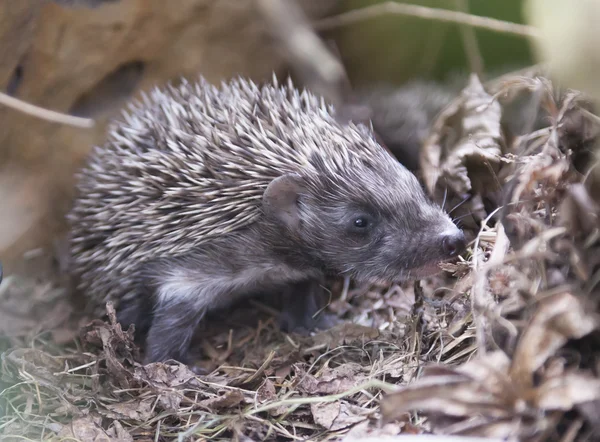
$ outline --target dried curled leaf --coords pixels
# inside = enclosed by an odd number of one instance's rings
[[[367,419],[364,412],[360,407],[351,405],[344,401],[335,401],[337,402],[311,404],[311,412],[316,423],[331,431],[337,431],[348,427],[354,425]]]
[[[139,351],[134,341],[134,330],[131,326],[125,333],[122,329],[121,325],[117,322],[115,309],[109,301],[107,308],[109,323],[98,320],[93,321],[81,330],[81,339],[84,345],[95,347],[102,347],[102,352],[99,358],[105,360],[108,371],[117,381],[119,386],[123,388],[130,388],[132,384],[133,380],[132,372],[131,368],[139,357]]]
[[[76,440],[98,442],[116,442],[119,440],[127,440],[112,437],[101,427],[101,419],[95,417],[87,416],[73,420],[70,424],[64,426],[58,434],[57,436],[63,440]]]
[[[533,377],[537,370],[570,339],[578,339],[590,333],[599,327],[600,319],[597,314],[590,310],[582,300],[569,293],[562,293],[543,300],[524,331],[515,351],[509,375],[518,388],[528,388],[533,386],[534,381]]]
[[[301,380],[297,387],[299,391],[309,395],[329,395],[342,393],[358,385],[363,382],[365,377],[362,373],[361,369],[354,364],[345,364],[334,369],[327,367],[323,370],[318,377],[313,376],[309,374],[300,374]]]
[[[431,135],[425,142],[422,150],[421,159],[422,174],[428,191],[433,194],[443,193],[447,186],[456,194],[461,195],[498,187],[494,177],[500,163],[503,141],[501,127],[502,110],[500,104],[486,92],[476,75],[471,75],[468,86],[463,90],[461,99],[444,111],[434,127]]]
[[[502,351],[493,352],[456,368],[437,366],[426,369],[421,379],[384,398],[381,404],[382,414],[388,419],[394,419],[409,411],[420,410],[431,418],[432,422],[450,433],[471,434],[476,425],[478,435],[507,437],[517,435],[521,437],[538,433],[553,425],[551,411],[569,410],[576,406],[600,400],[600,380],[589,373],[574,371],[557,364],[543,371],[541,369],[553,355],[571,339],[579,339],[599,328],[600,322],[597,314],[589,309],[582,300],[569,293],[561,293],[541,300],[530,322],[521,335],[511,361]],[[442,417],[451,418],[451,422],[461,422],[450,426]],[[468,420],[475,415],[480,416],[476,422]]]
[[[598,229],[600,217],[600,207],[597,201],[595,201],[583,184],[574,184],[569,187],[567,195],[562,202],[559,211],[560,212],[561,224],[565,226],[570,231],[585,238],[593,233]]]
[[[107,417],[114,419],[128,419],[140,421],[144,421],[150,418],[152,414],[152,409],[154,398],[146,398],[146,399],[127,401],[123,401],[118,403],[105,405],[106,410],[100,412]]]
[[[136,366],[132,376],[139,382],[143,382],[147,384],[158,391],[168,390],[173,388],[186,386],[189,387],[198,385],[197,376],[190,368],[183,364],[175,364],[154,363],[143,366]]]
[[[566,411],[570,410],[577,405],[600,400],[600,379],[596,378],[592,375],[588,373],[569,372],[559,376],[546,379],[536,391],[535,402],[536,406],[541,409],[550,410],[562,410]]]
[[[360,343],[379,338],[380,332],[376,328],[368,327],[362,325],[349,322],[342,322],[344,323],[337,324],[330,329],[322,331],[315,336],[314,341],[322,344],[326,344],[331,348],[343,345],[348,345],[356,342]]]
[[[201,406],[211,410],[219,410],[232,408],[237,406],[245,401],[245,397],[240,390],[230,390],[222,395],[212,398],[207,399],[200,402]]]
[[[495,418],[505,418],[511,413],[498,403],[497,396],[503,393],[506,386],[503,378],[495,370],[509,365],[508,359],[503,353],[497,352],[484,361],[470,362],[459,368],[454,369],[443,366],[437,366],[429,367],[420,380],[403,388],[398,392],[385,396],[381,403],[382,415],[387,419],[395,419],[406,413],[417,409],[426,412],[434,412],[457,417],[468,417],[478,413]]]

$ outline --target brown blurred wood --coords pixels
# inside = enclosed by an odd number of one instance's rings
[[[32,104],[59,112],[96,119],[96,126],[91,129],[76,128],[46,121],[5,106],[0,107],[0,256],[7,274],[16,269],[26,251],[40,247],[48,248],[64,229],[64,215],[70,204],[75,174],[92,145],[103,142],[108,118],[117,116],[125,102],[140,91],[183,76],[194,78],[200,73],[213,82],[239,74],[261,81],[285,69],[284,61],[274,48],[254,1],[224,0],[126,0],[105,3],[93,8],[68,6],[35,0],[0,1],[0,87],[8,94]],[[334,11],[337,0],[318,2],[304,0],[299,3],[311,19],[321,18]]]

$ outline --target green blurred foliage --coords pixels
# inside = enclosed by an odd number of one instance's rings
[[[354,85],[383,81],[400,84],[412,78],[421,77],[443,80],[448,74],[469,70],[459,26],[460,25],[394,14],[374,18],[328,31],[326,35],[334,38]],[[486,71],[501,71],[532,64],[532,56],[528,39],[481,29],[476,29],[476,35]],[[468,5],[470,13],[523,24],[523,0],[469,0]],[[447,9],[456,9],[456,2],[452,0],[415,0],[397,2]],[[349,10],[385,2],[384,0],[342,0],[342,10]]]

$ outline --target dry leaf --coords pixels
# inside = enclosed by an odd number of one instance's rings
[[[365,420],[364,411],[361,407],[353,406],[345,402],[337,401],[335,402],[311,404],[311,412],[316,423],[331,431],[335,431],[343,429],[363,421]]]
[[[540,301],[540,304],[518,343],[513,359],[510,376],[514,381],[518,382],[518,387],[527,388],[533,385],[533,376],[537,369],[552,355],[570,339],[578,339],[598,328],[599,322],[598,315],[588,309],[583,301],[570,293],[562,293]]]
[[[274,400],[276,397],[276,391],[275,386],[270,379],[266,378],[262,385],[258,389],[256,393],[257,402],[260,404],[270,401]]]
[[[394,423],[387,423],[382,425],[372,426],[369,422],[365,421],[354,426],[343,438],[341,442],[358,442],[370,438],[379,440],[387,437],[399,435],[404,427],[404,424]]]
[[[214,411],[231,408],[233,408],[245,401],[245,398],[243,394],[240,390],[230,390],[221,396],[216,397],[207,399],[200,402],[199,404],[204,407]]]
[[[138,381],[147,383],[159,391],[167,391],[173,387],[194,386],[199,385],[196,374],[190,368],[183,364],[179,363],[173,364],[154,363],[143,366],[136,366],[132,376]]]
[[[82,329],[80,334],[83,344],[89,347],[102,346],[102,353],[99,359],[104,359],[108,370],[115,379],[121,388],[131,388],[133,379],[131,368],[136,360],[139,360],[139,352],[133,337],[134,331],[131,326],[125,333],[122,329],[116,318],[116,313],[112,303],[108,302],[107,309],[109,324],[99,320],[95,320]]]
[[[167,391],[160,394],[159,399],[158,397],[158,402],[164,410],[171,411],[177,411],[180,407],[180,405],[184,397],[183,393],[178,391],[174,391],[170,392]]]
[[[502,114],[501,106],[493,97],[487,94],[476,75],[471,75],[468,86],[463,90],[461,100],[458,105],[449,108],[443,113],[433,129],[432,135],[424,143],[421,159],[423,178],[430,194],[435,194],[437,186],[441,184],[443,191],[447,186],[460,196],[473,191],[482,191],[497,187],[494,177],[500,163],[501,147],[503,142],[500,123]]]
[[[58,438],[68,439],[69,438],[82,441],[97,442],[116,442],[120,439],[110,437],[108,433],[100,426],[101,419],[95,418],[91,416],[84,417],[73,420],[70,424],[64,426],[58,434]]]
[[[545,380],[540,387],[536,388],[536,406],[541,409],[550,410],[562,410],[566,411],[570,410],[575,406],[600,399],[600,379],[589,374],[570,372]]]
[[[328,347],[333,348],[344,345],[349,345],[358,342],[362,343],[370,341],[379,337],[380,333],[376,328],[369,327],[349,322],[342,322],[327,330],[320,332],[314,336],[314,342],[327,345]]]
[[[364,376],[360,372],[360,368],[354,364],[345,364],[341,366],[333,369],[328,367],[324,369],[322,373],[317,377],[307,374],[300,375],[301,381],[297,386],[298,390],[309,395],[328,395],[342,393],[358,385],[364,381]]]
[[[127,401],[111,404],[107,404],[104,406],[105,410],[99,410],[100,413],[111,419],[129,419],[143,422],[149,419],[152,414],[152,407],[154,402],[154,398],[150,398],[146,399]]]
[[[108,434],[114,439],[121,442],[134,442],[134,440],[130,433],[126,431],[118,420],[112,422],[112,426],[107,430],[107,434]]]

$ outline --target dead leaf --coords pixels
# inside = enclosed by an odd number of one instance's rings
[[[69,438],[77,440],[95,442],[115,442],[120,439],[111,438],[105,430],[100,425],[101,420],[90,416],[83,417],[74,420],[69,424],[64,426],[58,434],[58,438],[68,439]]]
[[[355,364],[348,363],[332,369],[328,367],[323,370],[321,374],[317,377],[307,374],[300,375],[301,381],[297,386],[298,390],[310,395],[331,395],[345,392],[364,381],[364,377],[360,372],[360,367]]]
[[[567,195],[563,200],[559,209],[561,220],[561,224],[568,228],[570,232],[586,237],[592,233],[598,226],[600,214],[600,208],[589,193],[584,184],[577,183],[570,186]]]
[[[376,439],[399,435],[403,431],[404,423],[387,423],[375,426],[370,424],[368,421],[363,421],[355,426],[343,437],[342,442],[358,442],[369,438]],[[407,415],[407,419],[411,417]]]
[[[54,374],[62,372],[64,368],[63,361],[50,355],[44,351],[32,348],[19,348],[7,352],[1,355],[1,358],[16,369],[26,372],[31,376],[40,382],[46,385],[57,385],[60,379]]]
[[[369,327],[349,322],[342,322],[329,329],[319,333],[314,336],[314,342],[324,344],[331,348],[333,348],[344,345],[350,345],[357,342],[363,343],[378,338],[381,333],[375,328]]]
[[[261,404],[269,401],[273,401],[276,397],[276,391],[275,386],[270,379],[266,378],[262,385],[258,389],[256,394],[257,402]]]
[[[235,389],[228,391],[221,396],[216,397],[207,399],[200,402],[199,405],[214,411],[225,409],[233,408],[240,404],[244,403],[245,397],[240,390]]]
[[[436,188],[440,183],[443,191],[448,186],[456,195],[464,195],[472,191],[481,192],[497,187],[494,177],[500,163],[501,147],[503,140],[500,123],[502,114],[501,106],[493,97],[486,92],[476,75],[471,75],[468,85],[463,91],[459,101],[442,112],[432,131],[431,136],[425,141],[421,155],[421,164],[423,176],[427,188],[431,195],[436,194]]]
[[[600,126],[593,116],[596,111],[592,102],[581,96],[580,97],[578,92],[570,92],[577,94],[564,112],[557,130],[558,140],[560,149],[572,154],[572,160],[576,169],[583,173],[585,173],[591,164],[598,139],[600,135]]]
[[[184,397],[183,393],[178,391],[174,391],[168,392],[169,391],[159,394],[158,402],[164,410],[171,411],[175,411],[179,410],[180,405]]]
[[[576,408],[584,417],[587,421],[589,425],[593,428],[593,436],[599,437],[600,433],[600,399],[596,399],[596,400],[589,402],[578,404]]]
[[[597,315],[587,307],[582,300],[569,293],[561,293],[541,301],[535,313],[520,339],[514,354],[510,373],[510,377],[517,382],[520,388],[529,388],[533,383],[533,376],[537,369],[552,355],[570,339],[578,339],[598,328],[600,321]]]
[[[575,407],[573,406],[600,400],[600,380],[590,374],[583,373],[571,372],[545,380],[536,390],[536,406],[542,409],[549,410],[562,410],[566,411],[570,410]]]
[[[173,364],[157,363],[153,363],[143,366],[136,366],[133,375],[134,379],[138,381],[147,383],[159,391],[175,387],[192,386],[196,386],[200,385],[197,379],[197,375],[186,365],[179,363]]]
[[[84,345],[88,347],[97,347],[101,346],[102,352],[99,358],[104,360],[106,364],[108,372],[113,376],[121,388],[131,388],[133,379],[132,369],[135,361],[139,360],[139,351],[134,341],[134,330],[131,326],[125,333],[122,329],[116,318],[116,312],[111,302],[107,303],[107,311],[110,323],[98,320],[93,321],[82,329],[80,333],[81,339]]]
[[[131,419],[140,422],[144,422],[152,416],[152,407],[155,400],[154,398],[146,398],[148,399],[125,401],[112,404],[105,404],[104,406],[105,410],[99,410],[99,412],[112,419]]]
[[[457,368],[441,365],[433,365],[426,367],[422,377],[417,381],[404,387],[400,391],[386,395],[381,402],[381,412],[385,419],[390,420],[397,419],[407,412],[414,410],[420,410],[426,412],[441,413],[448,416],[467,417],[475,414],[487,416],[491,418],[504,418],[510,415],[512,408],[506,406],[506,396],[511,397],[511,391],[507,389],[507,381],[505,373],[509,365],[509,359],[501,352],[494,352],[489,354],[483,359],[473,360]]]
[[[277,392],[275,386],[272,381],[268,378],[266,378],[262,385],[258,389],[256,393],[256,399],[259,404],[264,404],[277,401]],[[268,413],[273,416],[281,416],[289,411],[289,406],[283,405],[278,407],[272,408],[268,410]]]
[[[115,420],[107,431],[107,435],[108,434],[115,440],[122,442],[133,442],[134,440],[130,433],[126,431],[118,420]]]
[[[360,407],[351,405],[345,402],[337,401],[336,402],[311,404],[311,411],[315,422],[330,431],[337,431],[358,423],[368,419],[364,415],[364,410]]]

